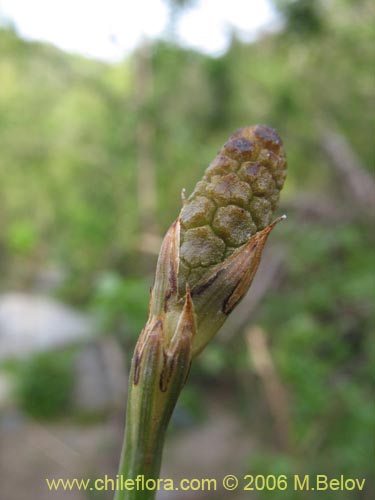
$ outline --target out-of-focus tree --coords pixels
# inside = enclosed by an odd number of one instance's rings
[[[324,24],[322,8],[320,0],[273,0],[276,7],[284,17],[286,22],[286,27],[288,31],[305,35],[317,35],[322,31]]]

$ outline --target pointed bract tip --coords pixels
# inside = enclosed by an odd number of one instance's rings
[[[181,194],[182,205],[185,206],[187,200],[186,195],[186,190],[187,189],[183,188],[182,187]]]
[[[284,214],[276,219],[272,222],[262,231],[259,232],[261,233],[265,233],[268,235],[274,228],[277,224],[283,221],[288,217]]]

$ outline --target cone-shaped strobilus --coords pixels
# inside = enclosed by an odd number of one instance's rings
[[[157,492],[151,488],[159,475],[165,434],[174,407],[188,375],[192,359],[202,351],[249,289],[258,267],[263,249],[269,234],[280,218],[273,221],[281,190],[286,176],[286,160],[280,137],[269,127],[257,125],[240,129],[231,136],[221,149],[188,199],[184,199],[180,215],[172,224],[163,241],[159,256],[154,284],[151,294],[148,320],[135,348],[130,375],[125,438],[119,473],[125,480],[143,477],[143,481],[134,482],[134,488],[117,491],[115,500],[152,500]]]

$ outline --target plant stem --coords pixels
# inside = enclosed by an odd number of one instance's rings
[[[119,474],[123,479],[123,483],[131,486],[116,492],[115,500],[152,500],[156,494],[155,483],[159,477],[163,447],[168,424],[177,400],[186,380],[191,364],[192,339],[195,329],[190,292],[187,292],[184,304],[181,308],[177,323],[171,321],[171,311],[161,317],[157,315],[151,315],[137,343],[133,357],[130,375],[124,446],[122,452]],[[174,335],[168,335],[172,328]]]
[[[122,489],[116,492],[115,500],[154,500],[157,489],[166,430],[175,405],[188,375],[192,359],[202,351],[246,293],[251,284],[258,267],[264,246],[272,229],[284,217],[271,221],[286,174],[286,162],[281,140],[274,130],[265,126],[255,126],[241,129],[234,133],[224,145],[188,200],[184,199],[184,205],[179,216],[168,230],[161,247],[150,301],[149,318],[135,348],[130,375],[125,436],[119,472]]]
[[[123,446],[119,469],[119,475],[123,476],[124,482],[128,479],[136,480],[137,476],[142,476],[146,479],[158,479],[160,471],[162,454],[167,426],[169,420],[165,419],[159,423],[155,433],[151,433],[147,432],[147,428],[141,428],[138,421],[134,418],[137,411],[138,402],[133,394],[134,361],[133,364],[130,379],[124,444]],[[144,488],[138,490],[134,488],[133,490],[127,490],[117,491],[115,495],[115,500],[153,500],[155,496],[156,491],[148,490]],[[152,400],[142,400],[142,414],[150,414],[152,405]]]

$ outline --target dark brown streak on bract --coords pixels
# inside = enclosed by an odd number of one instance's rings
[[[199,284],[191,290],[191,297],[199,296],[201,294],[209,287],[213,284],[223,271],[223,269],[220,269],[212,276],[206,281],[199,285]]]
[[[248,290],[254,277],[260,262],[260,256],[255,253],[253,265],[242,275],[240,277],[233,289],[231,293],[226,299],[223,303],[222,310],[224,314],[229,315],[242,299],[244,297]],[[255,251],[258,245],[263,242],[257,239],[252,244],[248,251],[251,253]]]
[[[230,303],[233,294],[237,289],[241,281],[242,277],[237,281],[237,282],[232,289],[232,290],[226,299],[224,300],[222,309],[223,313],[229,316],[229,315],[240,301],[242,297],[241,297],[233,303]]]
[[[142,356],[142,352],[141,354],[138,350],[138,348],[135,353],[134,368],[134,376],[133,381],[134,385],[137,385],[139,381],[140,373],[140,367]]]
[[[168,302],[172,295],[176,292],[177,288],[177,282],[175,273],[173,267],[170,267],[169,272],[169,282],[170,286],[167,291],[165,295],[164,306],[164,311],[167,312],[168,308]]]
[[[241,281],[244,278],[240,277],[238,281],[233,288],[231,292],[227,297],[223,303],[222,310],[223,313],[228,316],[233,310],[241,300],[244,296],[239,295],[237,299],[232,302],[230,301],[233,299],[233,295],[236,291],[240,285]]]
[[[161,392],[166,392],[173,371],[174,363],[174,358],[168,356],[164,351],[163,369],[160,375],[159,386]]]

